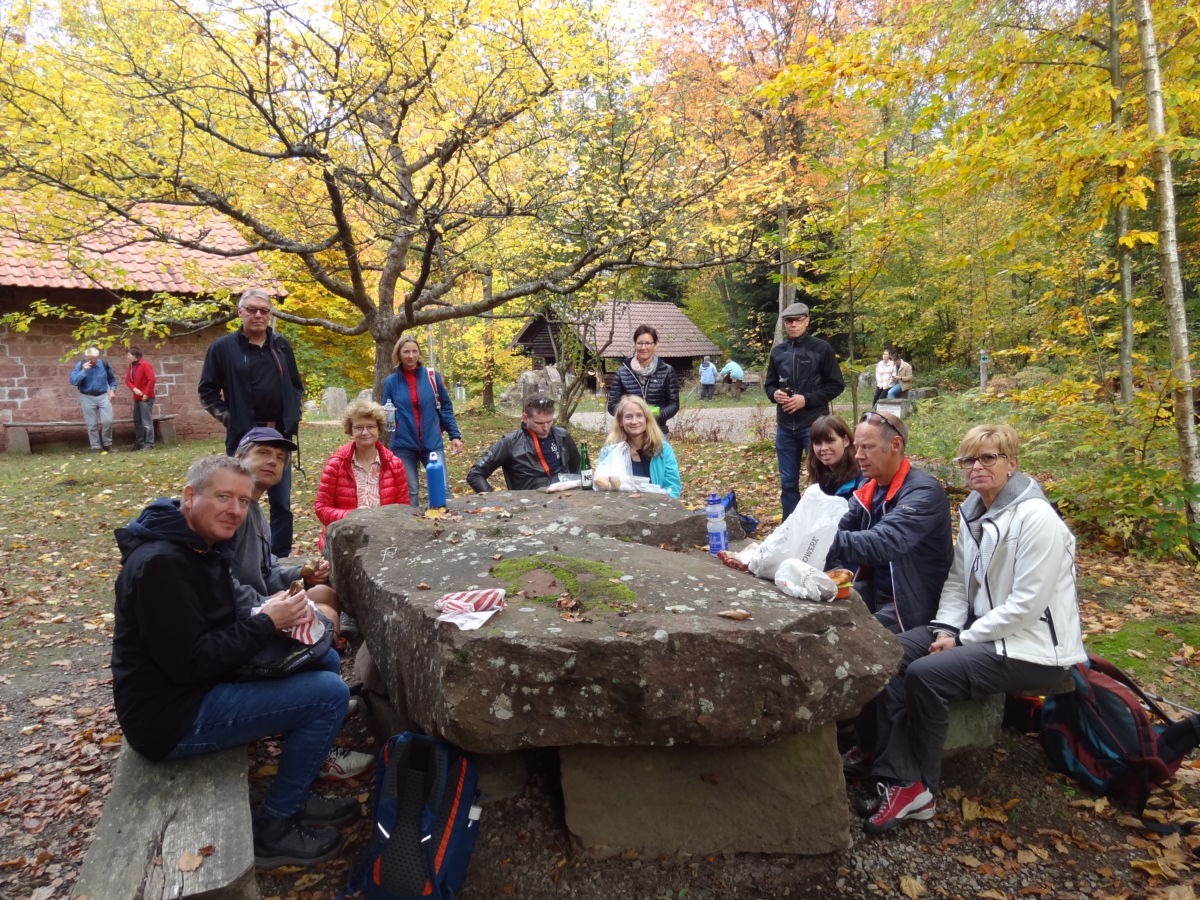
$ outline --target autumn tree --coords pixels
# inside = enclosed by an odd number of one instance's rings
[[[265,254],[288,284],[315,286],[330,303],[331,312],[279,313],[285,320],[343,335],[369,334],[374,344],[376,390],[390,368],[390,347],[405,329],[478,314],[540,294],[570,295],[601,274],[649,266],[684,269],[742,255],[742,234],[727,227],[714,242],[706,201],[743,163],[736,149],[702,141],[657,114],[649,92],[634,85],[627,68],[637,57],[588,4],[507,0],[480,6],[465,0],[406,0],[385,6],[336,0],[319,11],[290,1],[88,0],[80,4],[10,6],[0,50],[0,177],[37,209],[69,197],[76,209],[54,221],[48,216],[27,223],[69,242],[78,223],[106,215],[138,219],[137,202],[208,208],[234,221],[251,240],[247,252]],[[159,228],[155,237],[221,254],[233,252]],[[614,94],[606,86],[623,78],[624,89]],[[470,289],[487,278],[490,293]]]

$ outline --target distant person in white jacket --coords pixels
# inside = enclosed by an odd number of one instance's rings
[[[1009,425],[982,425],[972,428],[961,441],[956,461],[972,491],[960,508],[960,526],[953,564],[932,622],[898,635],[905,653],[900,668],[879,697],[881,753],[874,759],[873,774],[878,781],[879,804],[859,811],[869,814],[864,827],[870,833],[881,833],[906,820],[930,820],[934,814],[934,794],[939,785],[950,702],[1016,690],[1048,693],[1062,681],[1068,667],[1086,660],[1076,596],[1074,570],[1075,539],[1033,479],[1017,471],[1019,438]]]

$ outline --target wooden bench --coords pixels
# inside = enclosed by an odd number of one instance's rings
[[[83,420],[61,420],[59,421],[18,421],[3,423],[7,434],[7,452],[11,454],[28,454],[32,452],[28,433],[30,428],[71,427],[87,428]],[[177,414],[166,414],[153,416],[159,442],[170,445],[178,443],[173,420]],[[113,424],[133,424],[133,418],[113,419]]]
[[[254,900],[260,896],[256,885],[248,778],[248,758],[245,746],[168,762],[151,762],[123,742],[111,789],[72,896],[77,900],[159,900],[198,897],[214,900]],[[186,853],[202,861],[189,872],[195,862]]]

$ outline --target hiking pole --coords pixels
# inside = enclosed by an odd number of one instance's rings
[[[1164,703],[1180,710],[1193,714],[1200,715],[1200,711],[1191,708],[1176,702],[1160,696],[1146,692],[1147,697],[1159,703]]]

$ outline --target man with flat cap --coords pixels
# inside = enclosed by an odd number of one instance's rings
[[[808,305],[797,302],[786,307],[781,315],[786,338],[772,348],[764,386],[767,397],[776,405],[776,448],[780,479],[781,506],[784,520],[792,513],[800,499],[799,478],[805,452],[808,447],[810,426],[818,418],[829,413],[829,403],[844,391],[844,381],[834,352],[829,343],[807,333],[810,322]]]

